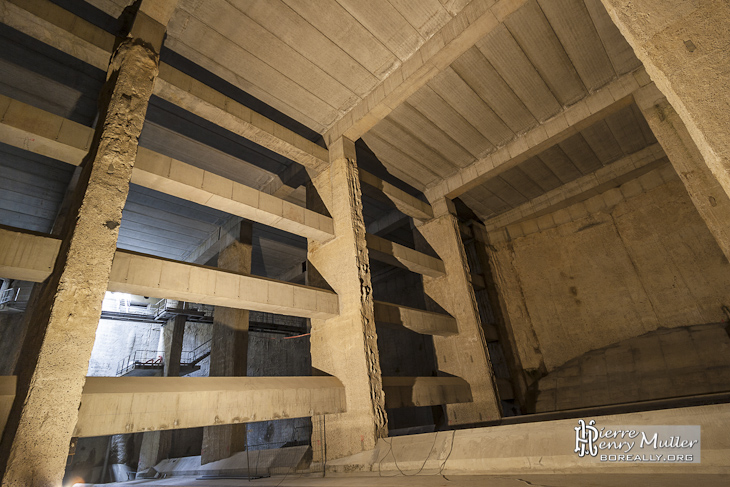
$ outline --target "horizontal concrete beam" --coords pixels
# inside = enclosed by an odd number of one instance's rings
[[[3,226],[0,226],[0,277],[35,282],[41,282],[48,278],[52,271],[62,242],[56,238]]]
[[[329,164],[328,150],[320,146],[265,117],[185,74],[161,62],[159,76],[154,87],[154,94],[188,111],[308,168],[320,170]]]
[[[401,190],[393,185],[359,168],[359,177],[362,184],[364,184],[363,190],[377,199],[389,201],[393,203],[397,209],[406,215],[419,220],[428,220],[434,217],[433,211],[430,205]],[[376,191],[367,191],[371,188]]]
[[[426,189],[425,194],[429,201],[433,202],[445,197],[451,199],[458,197],[473,188],[536,155],[548,148],[563,141],[633,102],[633,94],[642,87],[652,82],[642,67],[635,71],[622,76],[567,108],[552,118],[514,139],[494,152],[461,169],[455,174],[443,180],[434,186]]]
[[[0,94],[0,142],[67,163],[78,166],[87,154],[95,131],[91,128]]]
[[[87,377],[83,392],[74,436],[83,437],[228,424],[253,422],[346,412],[345,388],[336,377],[202,377],[190,378],[160,377]]]
[[[412,55],[390,74],[328,130],[324,137],[328,145],[343,135],[351,140],[356,140],[385,118],[409,97],[451,64],[479,40],[499,26],[503,19],[526,3],[526,0],[472,0],[460,12],[429,39]]]
[[[397,210],[393,210],[380,218],[367,225],[366,229],[367,233],[374,234],[387,234],[405,225],[410,221],[408,216]]]
[[[329,163],[328,151],[321,147],[168,65],[161,63],[159,75],[154,87],[154,94],[224,128],[244,137],[262,146],[309,168],[320,169]],[[0,0],[0,21],[5,23],[66,53],[83,60],[106,72],[115,41],[114,36],[46,0]]]
[[[238,239],[240,226],[242,218],[235,216],[231,216],[230,218],[209,235],[209,237],[197,247],[188,253],[182,260],[187,262],[204,265],[222,250]]]
[[[72,13],[47,0],[0,0],[0,22],[91,65],[105,72],[108,67],[111,53],[114,47],[115,36],[76,16]]]
[[[456,320],[451,316],[447,314],[436,313],[379,301],[374,302],[375,321],[378,326],[387,325],[387,326],[404,327],[420,334],[442,336],[450,336],[458,334],[458,328]]]
[[[526,219],[535,218],[558,210],[597,195],[637,177],[667,162],[665,153],[658,142],[595,171],[595,172],[572,181],[533,199],[511,210],[490,219],[484,219],[484,225],[489,232],[505,226],[521,222]]]
[[[144,148],[139,147],[131,182],[151,189],[229,213],[233,215],[316,240],[326,240],[334,236],[332,219],[282,199]],[[93,129],[4,96],[0,96],[0,142],[5,143],[75,165],[79,165],[87,153],[93,134]]]
[[[456,377],[383,377],[382,381],[386,400],[386,408],[395,408],[421,406],[428,406],[472,402],[472,396],[469,384],[463,379]]]
[[[328,319],[339,314],[339,303],[337,295],[331,291],[258,277],[231,273],[219,269],[170,260],[117,249],[112,266],[108,289],[112,291],[250,310],[310,318]],[[0,231],[0,277],[40,282],[50,276],[61,241],[54,238],[3,227]]]
[[[15,376],[0,376],[0,434],[1,436],[13,403],[16,392],[16,385],[17,381]]]
[[[420,252],[382,238],[372,234],[366,234],[366,240],[369,254],[372,259],[399,267],[407,269],[413,272],[431,277],[437,278],[445,275],[445,268],[443,262],[439,259],[432,257]]]
[[[195,302],[219,306],[311,318],[327,319],[339,314],[338,296],[330,291],[264,278],[233,273],[214,268],[173,261],[125,251],[117,250],[112,267],[109,284],[109,291]]]
[[[274,196],[144,148],[140,146],[132,175],[132,182],[139,185],[250,220],[314,240],[326,240],[334,236],[334,226],[331,218],[312,211]]]

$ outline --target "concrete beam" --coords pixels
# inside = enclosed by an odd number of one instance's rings
[[[319,170],[328,164],[328,151],[321,147],[168,65],[160,62],[159,75],[154,87],[154,94],[226,129],[309,168]],[[70,55],[81,59],[105,71],[115,42],[114,36],[46,0],[0,0],[0,20]]]
[[[243,218],[236,216],[231,216],[226,222],[209,235],[209,237],[195,249],[190,252],[183,260],[187,262],[204,265],[221,251],[233,242],[238,234],[239,230],[239,225]]]
[[[338,315],[339,307],[337,295],[329,291],[269,279],[226,272],[218,269],[194,265],[118,250],[112,268],[109,285],[109,291],[203,303],[212,305],[310,318],[327,319]]]
[[[37,282],[44,282],[52,272],[61,244],[61,240],[43,235],[0,226],[0,276],[4,278]]]
[[[635,71],[622,76],[567,108],[552,118],[514,139],[506,145],[465,167],[460,169],[457,173],[425,191],[426,198],[432,202],[445,198],[453,199],[488,180],[538,154],[546,149],[567,139],[596,122],[625,107],[633,102],[633,93],[651,82],[642,67]]]
[[[429,256],[423,253],[368,233],[366,236],[367,245],[370,258],[399,267],[407,269],[413,272],[431,277],[437,278],[445,275],[445,268],[443,263],[440,259]]]
[[[95,131],[91,128],[2,95],[0,95],[0,142],[77,166],[79,166],[88,152]]]
[[[308,168],[320,170],[328,164],[328,150],[306,139],[183,73],[161,62],[159,78],[155,85],[154,94],[188,111]]]
[[[489,219],[484,219],[484,226],[490,231],[531,218],[535,218],[553,212],[589,198],[618,186],[647,172],[667,162],[666,155],[658,143],[645,148],[597,170],[595,172],[572,181],[533,199],[507,212]]]
[[[386,408],[392,408],[430,406],[447,404],[466,403],[473,401],[469,384],[463,379],[456,377],[383,377],[383,387],[386,398]]]
[[[398,210],[394,210],[391,212],[386,214],[382,217],[368,225],[367,224],[366,231],[371,234],[387,234],[396,229],[406,224],[409,217]]]
[[[377,192],[385,197],[384,199],[393,203],[398,210],[410,217],[421,220],[427,220],[433,217],[433,210],[429,204],[420,200],[385,181],[359,168],[359,174],[360,182],[368,187],[378,190]],[[366,192],[366,188],[362,191]]]
[[[398,305],[379,301],[374,301],[375,319],[376,323],[379,327],[385,325],[390,326],[405,327],[417,333],[427,335],[446,336],[450,336],[458,334],[458,328],[456,320],[448,314],[437,313]]]
[[[344,387],[336,377],[207,377],[185,378],[163,377],[123,377],[115,378],[87,377],[74,436],[83,437],[228,424],[243,423],[345,412],[346,408]]]
[[[0,22],[85,62],[103,71],[107,71],[115,40],[115,36],[76,16],[72,13],[47,0],[0,0]]]
[[[396,69],[338,121],[332,125],[324,136],[328,146],[343,135],[351,140],[357,140],[383,119],[415,92],[422,87],[469,49],[479,40],[499,26],[505,18],[526,3],[526,0],[473,0],[419,48],[412,56]]]
[[[290,282],[305,283],[306,267],[306,260],[305,262],[299,263],[289,269],[280,275],[276,276],[276,279],[280,281]]]
[[[309,176],[305,168],[299,164],[291,164],[279,174],[276,174],[273,180],[265,185],[261,190],[264,192],[280,198],[285,199],[292,193],[305,184],[309,180]]]
[[[336,377],[313,377],[206,377],[187,378],[169,377],[87,377],[82,396],[78,420],[74,433],[75,438],[243,423],[346,412],[345,388]],[[387,408],[413,407],[470,402],[472,398],[469,383],[457,377],[383,377]],[[15,394],[15,376],[0,377],[0,426],[3,426]]]
[[[215,174],[149,150],[140,147],[133,172],[132,182],[148,188],[219,210],[250,220],[314,240],[326,240],[334,236],[334,230],[331,218]]]
[[[316,240],[325,240],[333,237],[334,230],[331,218],[327,217],[263,192],[144,148],[139,147],[131,181],[142,186],[289,232]],[[4,96],[0,96],[0,142],[5,143],[78,166],[88,151],[93,135],[93,129]]]
[[[327,319],[339,315],[339,304],[337,295],[330,291],[263,278],[232,273],[213,268],[194,265],[126,251],[116,250],[108,285],[109,291],[204,303],[213,305],[311,318]],[[5,277],[35,282],[41,282],[49,277],[58,252],[59,241],[51,237],[6,228],[0,228],[0,270]]]
[[[14,376],[2,376],[0,379],[0,437],[3,431],[15,397],[16,391],[17,378]]]

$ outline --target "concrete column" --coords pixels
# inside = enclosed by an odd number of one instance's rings
[[[322,278],[339,296],[340,316],[326,320],[312,319],[311,350],[313,368],[338,378],[346,388],[347,412],[313,419],[314,429],[312,440],[315,451],[319,451],[315,441],[325,438],[326,459],[334,459],[374,448],[377,439],[388,435],[374,316],[374,309],[368,253],[366,245],[360,185],[357,168],[354,142],[341,137],[329,147],[330,167],[312,179],[312,187],[317,193],[333,220],[335,237],[325,243],[309,240],[307,272],[310,281]]]
[[[514,339],[514,335],[511,331],[511,324],[499,290],[496,285],[494,258],[490,258],[488,233],[482,224],[475,222],[470,226],[473,233],[475,253],[485,281],[485,286],[500,341],[504,351],[512,380],[513,389],[520,405],[524,410],[526,403],[526,397],[528,381],[517,352],[517,345]]]
[[[636,101],[649,125],[683,183],[696,208],[726,256],[730,260],[730,198],[720,179],[716,178],[679,115],[659,91],[651,86],[635,94]]]
[[[180,374],[180,365],[182,353],[185,327],[187,318],[185,315],[178,315],[173,319],[169,320],[163,328],[164,354],[164,365],[163,376],[168,377],[178,377]]]
[[[483,247],[486,253],[492,281],[495,287],[497,300],[495,304],[499,309],[505,329],[507,341],[510,346],[511,354],[522,379],[517,384],[525,408],[528,412],[534,405],[534,398],[529,395],[529,386],[547,373],[538,338],[534,330],[530,314],[525,301],[520,277],[513,263],[515,256],[512,244],[508,242],[495,245],[487,244]]]
[[[449,313],[457,320],[459,334],[448,337],[433,336],[433,340],[439,370],[466,380],[471,387],[473,402],[447,405],[448,425],[476,423],[495,420],[501,418],[501,409],[495,386],[495,380],[490,361],[474,292],[471,283],[470,272],[452,202],[445,200],[433,204],[435,218],[417,225],[416,243],[422,237],[436,252],[444,263],[446,275],[438,278],[423,276],[424,290],[427,296]]]
[[[180,373],[180,365],[186,320],[186,315],[179,315],[169,321],[161,328],[161,338],[164,362],[163,377],[178,377]],[[172,444],[173,430],[143,432],[137,472],[142,472],[156,465],[161,461],[169,457]]]
[[[669,103],[660,105],[653,118],[675,125],[682,141],[676,149],[684,155],[672,158],[672,145],[661,132],[670,132],[668,127],[657,129],[657,121],[650,122],[661,144],[688,188],[689,192],[726,255],[730,256],[727,229],[728,217],[708,214],[723,212],[724,201],[730,193],[730,84],[728,69],[730,62],[730,4],[725,0],[602,0],[609,14],[642,62],[651,78]],[[670,105],[677,114],[666,111]],[[708,202],[714,211],[707,210]],[[676,126],[680,119],[683,127]],[[650,107],[644,105],[645,114]]]
[[[63,234],[63,241],[52,275],[47,281],[35,307],[17,368],[18,389],[0,447],[0,469],[3,486],[39,486],[58,485],[62,480],[71,437],[78,415],[79,404],[113,258],[123,209],[127,195],[139,137],[158,70],[158,54],[155,47],[131,36],[120,43],[111,58],[106,84],[101,96],[99,122],[93,143],[83,167],[69,212],[73,217],[68,219]],[[160,41],[165,27],[155,23],[149,28],[158,28]]]
[[[249,311],[217,306],[214,311],[214,320],[212,332],[209,376],[226,377],[247,375]],[[204,427],[201,460],[203,464],[223,459],[246,449],[246,424],[234,424]],[[251,271],[252,249],[252,222],[244,220],[240,222],[239,239],[221,251],[218,257],[218,267],[241,274],[249,275]]]

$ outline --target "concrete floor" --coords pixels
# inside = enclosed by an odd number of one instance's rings
[[[415,485],[426,487],[484,486],[495,487],[522,487],[526,486],[545,487],[665,487],[695,485],[706,487],[725,487],[730,484],[730,477],[723,475],[635,475],[564,475],[504,476],[419,476],[415,478],[402,476],[382,477],[373,476],[363,477],[350,476],[320,477],[279,476],[249,481],[245,479],[200,480],[193,477],[181,477],[172,479],[135,481],[109,484],[75,484],[79,487],[102,486],[142,486],[146,487],[159,486],[194,487],[317,487],[321,486],[356,487],[395,487]]]

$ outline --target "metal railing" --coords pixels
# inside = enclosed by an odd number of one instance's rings
[[[117,376],[122,376],[137,368],[145,368],[162,367],[164,364],[164,360],[157,350],[137,350],[119,362],[117,372]]]
[[[211,340],[208,340],[194,349],[189,351],[183,351],[181,355],[181,366],[191,366],[196,365],[202,360],[206,357],[210,355],[211,347]]]
[[[137,350],[119,362],[117,370],[117,376],[122,376],[130,372],[135,369],[140,369],[163,368],[165,362],[164,358],[158,351],[148,350]],[[182,351],[180,363],[181,367],[187,367],[196,365],[205,358],[210,355],[210,348],[211,340],[208,340],[194,349],[187,351]]]
[[[16,301],[18,296],[20,292],[20,288],[8,288],[0,293],[0,305],[2,305],[11,302]]]

